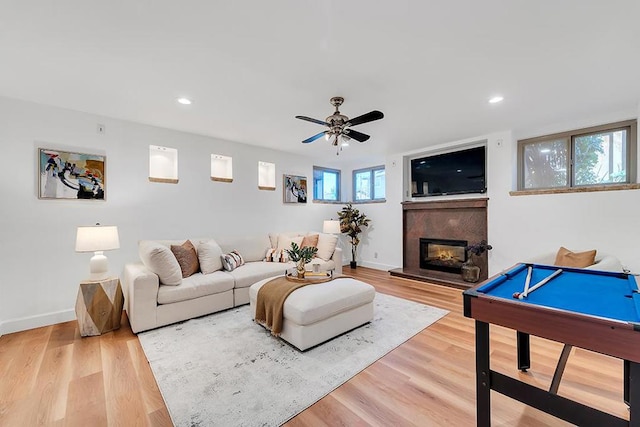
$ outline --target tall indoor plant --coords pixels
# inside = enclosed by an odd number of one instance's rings
[[[354,208],[352,204],[350,202],[338,212],[341,233],[347,234],[350,239],[352,256],[352,260],[350,263],[351,268],[357,268],[356,260],[357,248],[360,242],[359,235],[363,231],[362,228],[368,226],[371,220],[367,218],[365,214]]]

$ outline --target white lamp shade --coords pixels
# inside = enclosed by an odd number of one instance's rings
[[[340,221],[336,220],[325,220],[323,223],[323,233],[332,234],[340,234]]]
[[[97,225],[95,226],[81,226],[77,228],[76,245],[75,252],[89,252],[113,250],[119,248],[119,238],[117,226],[105,226]]]

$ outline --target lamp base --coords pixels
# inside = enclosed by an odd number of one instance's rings
[[[103,251],[96,251],[90,261],[89,270],[90,268],[90,272],[89,281],[98,281],[103,280],[109,277],[108,266],[108,261],[107,257],[103,253]]]

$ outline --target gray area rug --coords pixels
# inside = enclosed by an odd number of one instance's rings
[[[175,426],[276,426],[284,423],[338,387],[381,357],[448,313],[441,309],[378,293],[374,301],[374,318],[372,322],[307,351],[301,352],[271,335],[263,328],[252,321],[248,305],[139,334],[139,338]]]

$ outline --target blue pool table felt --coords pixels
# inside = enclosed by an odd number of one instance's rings
[[[589,270],[569,269],[563,268],[563,273],[553,279],[521,300],[513,297],[514,293],[523,291],[527,272],[527,264],[518,264],[513,268],[504,272],[478,288],[476,292],[490,296],[508,299],[513,301],[571,311],[582,314],[596,316],[624,322],[640,323],[640,293],[634,276],[621,273],[597,272]],[[538,265],[533,265],[533,269],[530,288],[562,267]]]

